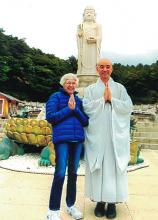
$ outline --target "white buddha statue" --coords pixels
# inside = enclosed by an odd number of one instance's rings
[[[83,18],[83,22],[77,26],[77,36],[78,56],[78,69],[77,74],[80,75],[96,75],[96,64],[100,57],[100,53],[102,36],[101,25],[99,25],[96,21],[96,14],[94,8],[90,6],[87,6],[84,11]]]

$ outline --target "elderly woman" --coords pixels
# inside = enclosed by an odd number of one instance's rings
[[[49,207],[47,218],[49,220],[60,220],[60,214],[59,214],[61,199],[62,191],[65,175],[67,164],[68,166],[68,170],[67,187],[66,196],[67,212],[75,219],[82,219],[82,213],[74,206],[76,198],[76,191],[77,171],[78,167],[84,139],[85,139],[83,127],[88,125],[88,118],[83,111],[82,104],[81,100],[76,96],[75,90],[78,84],[78,79],[75,74],[69,73],[61,77],[60,84],[64,87],[57,92],[50,96],[50,97],[46,104],[46,118],[48,122],[52,124],[53,130],[53,142],[55,147],[56,159],[56,164],[54,178],[52,185],[50,196]]]

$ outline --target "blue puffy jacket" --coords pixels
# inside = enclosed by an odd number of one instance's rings
[[[68,106],[68,101],[70,97],[69,94],[64,91],[64,89],[62,89],[58,92],[57,92],[50,96],[50,97],[46,104],[46,120],[53,125],[53,135],[52,133],[53,138],[53,143],[55,144],[61,142],[75,141],[79,142],[83,142],[85,138],[83,126],[87,126],[88,124],[88,116],[83,112],[82,103],[82,102],[79,97],[78,97],[74,94],[75,99],[76,103],[76,106],[74,110],[71,110]]]

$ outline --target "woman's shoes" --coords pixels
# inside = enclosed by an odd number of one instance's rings
[[[70,206],[72,207],[67,207],[67,213],[73,217],[74,219],[78,220],[83,218],[83,214],[74,206]]]
[[[112,219],[116,217],[116,207],[115,203],[108,203],[107,207],[106,216],[108,219]]]
[[[67,213],[72,216],[72,218],[76,219],[74,220],[79,220],[83,218],[83,214],[74,206],[70,206],[72,207],[67,207]],[[59,210],[55,211],[49,210],[47,214],[47,220],[61,220],[60,216],[60,212]]]
[[[49,210],[47,214],[47,220],[61,220],[59,211],[60,210],[56,211]]]
[[[95,208],[94,213],[96,217],[101,217],[105,216],[105,202],[97,202],[97,204]]]

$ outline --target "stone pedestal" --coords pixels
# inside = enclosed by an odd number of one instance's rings
[[[96,74],[91,75],[93,74],[77,74],[77,76],[79,79],[79,85],[77,89],[76,90],[78,93],[79,97],[81,97],[82,99],[84,92],[84,88],[85,88],[91,84],[95,83],[97,81],[98,77],[98,75]]]
[[[98,78],[98,77],[97,73],[96,75],[88,74],[77,74],[77,76],[79,79],[79,87],[87,87],[87,86],[96,82]]]

